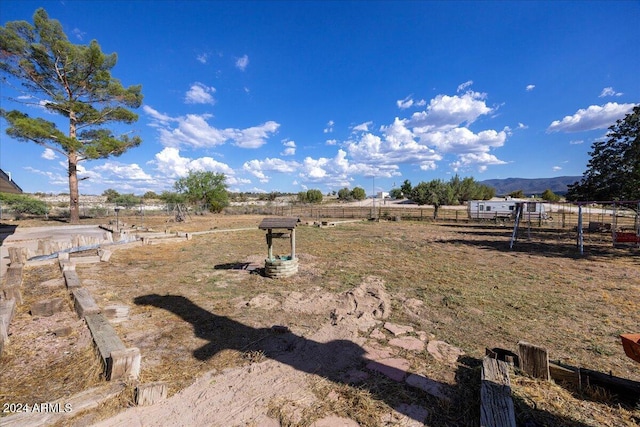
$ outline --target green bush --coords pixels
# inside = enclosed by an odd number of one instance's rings
[[[42,201],[26,195],[20,194],[0,193],[0,203],[9,207],[10,210],[19,215],[23,214],[42,215],[46,215],[49,211],[48,205]]]

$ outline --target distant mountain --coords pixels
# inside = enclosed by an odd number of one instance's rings
[[[479,183],[495,188],[497,196],[509,194],[514,191],[523,190],[526,196],[535,195],[539,195],[547,189],[551,189],[555,194],[564,195],[568,190],[568,185],[581,180],[582,176],[560,176],[562,177],[529,179],[519,178],[493,179],[482,181]]]

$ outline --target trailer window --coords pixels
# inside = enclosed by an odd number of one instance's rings
[[[536,204],[534,203],[528,203],[527,206],[527,212],[536,212]]]
[[[486,211],[491,211],[491,206],[486,206]]]

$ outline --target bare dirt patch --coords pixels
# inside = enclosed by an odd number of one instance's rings
[[[256,228],[260,217],[205,217],[187,223],[190,231],[224,229],[228,218],[234,228],[255,226],[255,230],[202,234],[182,243],[142,246],[114,252],[109,263],[77,266],[78,273],[101,307],[116,303],[130,306],[129,320],[114,325],[126,345],[139,347],[143,356],[141,382],[167,381],[171,399],[152,407],[129,409],[103,425],[161,425],[177,414],[174,425],[309,425],[331,415],[353,420],[362,425],[477,425],[479,417],[479,362],[487,346],[514,349],[519,339],[547,347],[553,359],[639,381],[640,367],[623,354],[618,334],[637,331],[640,324],[640,260],[637,250],[614,249],[606,245],[590,248],[584,257],[578,257],[572,236],[547,238],[543,233],[532,233],[531,240],[523,239],[509,251],[509,228],[438,225],[415,222],[357,222],[330,228],[299,227],[296,235],[301,269],[295,277],[278,280],[265,278],[256,271],[237,266],[261,264],[266,254],[265,234]],[[618,406],[614,397],[598,399],[518,376],[513,385],[519,421],[551,425],[634,425],[640,422],[640,410]],[[126,399],[82,418],[83,422],[98,422],[131,404]],[[428,353],[429,341],[444,354],[442,342],[464,353],[453,363]],[[8,397],[5,381],[22,368],[13,362],[0,366],[0,393]],[[399,337],[383,326],[388,323],[412,327]],[[51,381],[40,371],[31,371],[31,377],[46,384]],[[39,364],[43,356],[32,354],[22,364]],[[12,398],[38,398],[19,391]],[[425,343],[421,351],[412,346],[416,339]],[[371,361],[393,368],[385,373]],[[395,382],[388,373],[405,378]],[[27,324],[24,311],[17,317]]]

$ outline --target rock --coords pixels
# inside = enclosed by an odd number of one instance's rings
[[[371,338],[378,340],[384,340],[386,339],[386,335],[381,331],[378,329],[376,329],[371,332],[370,337]]]
[[[390,322],[386,322],[384,325],[384,328],[396,336],[403,335],[407,333],[415,331],[414,330],[414,328],[410,326],[394,324]]]
[[[464,355],[464,352],[459,348],[453,346],[443,341],[432,340],[428,342],[427,346],[427,350],[436,360],[447,363],[451,364],[455,364],[460,356]]]
[[[349,384],[356,384],[361,383],[369,378],[369,374],[363,371],[357,369],[353,369],[346,372],[342,377],[342,382]]]
[[[410,374],[405,381],[408,385],[413,387],[418,388],[435,397],[442,399],[449,400],[449,399],[445,392],[445,386],[441,383],[437,381],[430,379],[420,375],[414,374]]]
[[[424,342],[417,338],[411,337],[403,337],[399,338],[395,338],[389,341],[390,345],[402,348],[407,350],[414,351],[422,351],[424,348]]]
[[[51,332],[57,337],[65,337],[70,335],[73,331],[72,327],[67,325],[67,326],[58,327]]]
[[[389,358],[376,361],[371,361],[366,365],[367,369],[380,373],[395,381],[400,382],[404,379],[410,366],[409,361],[403,358]]]
[[[394,412],[387,414],[381,419],[385,424],[397,426],[410,427],[420,427],[424,426],[424,421],[429,414],[427,409],[418,405],[410,405],[403,403],[394,408]]]
[[[355,421],[351,419],[341,417],[334,415],[333,415],[323,418],[312,423],[310,427],[359,427],[359,424]]]

